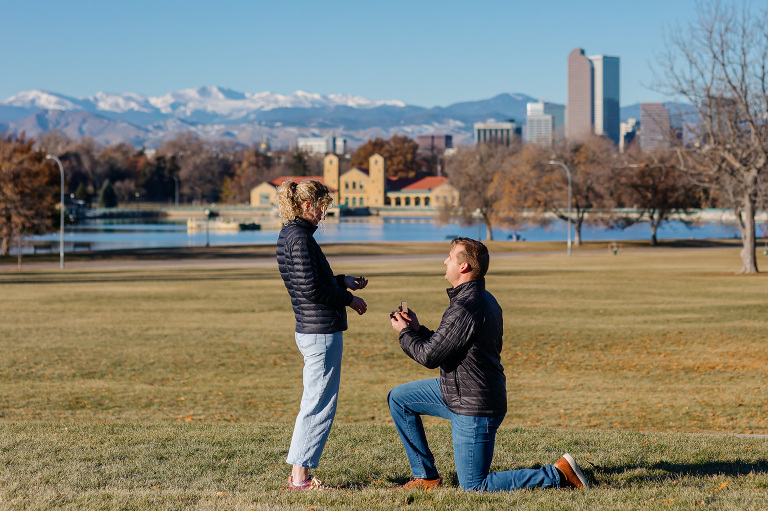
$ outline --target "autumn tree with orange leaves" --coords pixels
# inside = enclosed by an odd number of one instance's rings
[[[60,177],[57,167],[51,162],[46,162],[44,152],[34,150],[34,141],[28,140],[24,136],[0,138],[0,255],[8,255],[13,244],[19,242],[24,235],[42,233],[52,229],[59,196]]]
[[[549,151],[528,143],[518,157],[513,160],[508,180],[503,183],[504,202],[524,207],[529,213],[528,219],[532,221],[545,221],[549,214],[568,222],[568,182],[567,175],[560,166],[548,164],[549,160],[557,160],[566,164],[572,173],[571,221],[575,232],[574,243],[579,247],[582,243],[582,228],[586,222],[610,223],[612,218],[604,212],[616,206],[611,188],[612,184],[611,174],[617,151],[610,140],[594,136],[581,143],[569,146],[560,145]]]
[[[379,138],[372,139],[363,144],[352,154],[350,162],[351,167],[367,168],[370,157],[374,154],[380,154],[384,157],[387,176],[394,178],[404,178],[415,177],[419,171],[420,165],[417,155],[418,145],[415,141],[404,135],[395,135],[387,140]]]
[[[251,189],[263,182],[277,177],[279,169],[275,167],[272,157],[253,148],[249,151],[244,151],[238,158],[233,169],[232,176],[226,176],[223,181],[221,199],[228,203],[242,203],[250,200],[250,193]]]

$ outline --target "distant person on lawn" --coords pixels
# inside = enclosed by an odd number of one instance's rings
[[[290,297],[296,320],[295,341],[304,359],[303,380],[303,393],[286,462],[292,465],[292,472],[288,479],[288,490],[328,489],[321,481],[310,475],[309,469],[317,467],[335,416],[339,389],[343,344],[342,332],[347,329],[346,306],[361,315],[367,311],[365,300],[353,295],[348,289],[355,290],[363,289],[367,284],[366,278],[334,274],[313,235],[333,201],[328,190],[320,181],[304,180],[298,183],[289,180],[280,185],[277,191],[278,210],[284,225],[279,235],[276,252],[279,269]]]
[[[445,279],[453,286],[447,290],[450,302],[437,330],[433,332],[420,324],[413,310],[392,313],[391,325],[399,334],[400,346],[409,357],[427,368],[440,368],[440,378],[416,381],[395,387],[388,396],[390,411],[411,467],[412,480],[393,489],[431,489],[441,486],[442,481],[428,445],[421,419],[422,415],[441,417],[451,421],[455,465],[461,489],[494,492],[540,487],[573,488],[587,488],[588,484],[576,462],[567,452],[555,464],[535,469],[525,469],[488,473],[492,460],[496,433],[507,411],[506,380],[500,358],[503,331],[502,310],[495,298],[485,288],[485,275],[489,266],[489,252],[482,243],[468,238],[457,238],[452,241],[450,253],[444,262],[446,268]]]

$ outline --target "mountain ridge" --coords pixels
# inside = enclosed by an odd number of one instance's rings
[[[105,145],[126,142],[138,147],[153,148],[185,131],[191,131],[206,139],[222,139],[250,145],[266,140],[275,148],[292,147],[299,136],[324,136],[332,134],[347,138],[353,147],[374,136],[387,138],[395,134],[404,134],[412,137],[424,133],[451,133],[456,145],[472,141],[474,123],[491,119],[501,120],[514,119],[520,124],[525,123],[526,103],[538,100],[523,93],[502,93],[485,100],[465,101],[446,106],[429,108],[407,104],[398,100],[375,101],[359,96],[340,94],[325,95],[299,90],[287,95],[264,92],[241,92],[218,86],[181,89],[161,96],[145,96],[131,92],[118,94],[101,92],[82,98],[74,98],[49,91],[37,90],[24,91],[0,102],[0,127],[7,133],[17,134],[23,132],[34,138],[50,130],[58,130],[71,138],[91,137]]]

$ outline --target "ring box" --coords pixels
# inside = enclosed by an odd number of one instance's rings
[[[401,301],[399,306],[397,310],[393,311],[390,315],[390,319],[394,317],[395,313],[400,312],[408,312],[407,301]]]

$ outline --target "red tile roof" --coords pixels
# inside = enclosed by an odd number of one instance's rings
[[[388,189],[391,191],[429,191],[448,181],[446,177],[429,176],[421,179],[405,178],[391,180]]]

